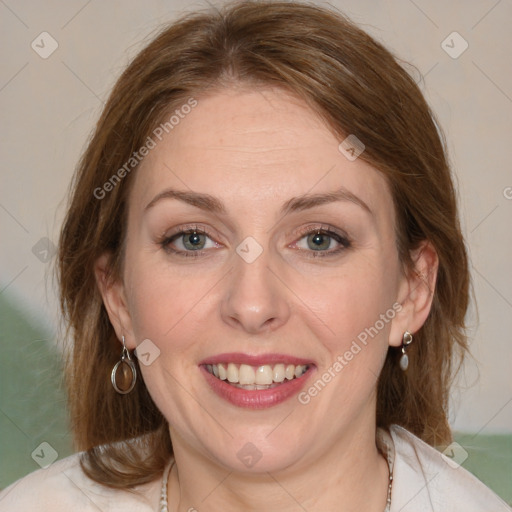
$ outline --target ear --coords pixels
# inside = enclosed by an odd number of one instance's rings
[[[397,347],[401,345],[404,332],[408,331],[414,334],[422,327],[430,312],[435,289],[439,262],[437,253],[431,242],[425,241],[416,250],[411,253],[413,268],[408,271],[407,275],[403,275],[399,288],[398,301],[401,307],[393,320],[389,341],[389,345]]]
[[[110,272],[110,267],[111,253],[105,253],[95,262],[95,278],[111,323],[120,341],[124,335],[126,345],[128,349],[134,349],[136,345],[133,333],[131,317],[126,299],[124,283],[120,280],[114,280]]]

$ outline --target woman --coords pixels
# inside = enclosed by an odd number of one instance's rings
[[[452,443],[446,408],[454,359],[466,352],[464,317],[468,302],[469,274],[450,173],[436,123],[417,86],[385,49],[343,17],[318,7],[286,2],[241,2],[217,12],[193,14],[170,26],[139,54],[117,82],[79,166],[60,242],[59,271],[62,307],[74,341],[67,368],[71,413],[77,448],[83,452],[22,479],[1,495],[0,510],[44,510],[289,511],[382,511],[511,510],[498,497],[456,463],[434,449]]]

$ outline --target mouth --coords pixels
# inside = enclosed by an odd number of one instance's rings
[[[205,366],[206,370],[212,375],[218,379],[226,382],[235,388],[249,390],[262,390],[271,389],[281,385],[284,382],[290,381],[302,377],[307,371],[310,365],[299,365],[278,363],[274,365],[266,364],[267,365],[254,366],[246,364],[238,364],[230,362],[230,363],[209,364]]]
[[[274,354],[263,356],[251,356],[244,354],[222,354],[199,363],[199,366],[210,388],[221,398],[238,407],[257,409],[267,408],[278,404],[299,393],[316,369],[315,364],[310,361],[289,356]]]

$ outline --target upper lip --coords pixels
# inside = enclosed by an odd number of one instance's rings
[[[245,364],[252,366],[258,366],[280,364],[307,365],[315,364],[310,360],[285,354],[273,353],[257,355],[253,355],[242,353],[224,353],[209,357],[201,361],[198,365],[211,365],[225,363]]]

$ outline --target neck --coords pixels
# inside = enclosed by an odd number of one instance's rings
[[[377,449],[375,442],[375,427],[363,429],[352,428],[324,453],[316,454],[315,458],[302,461],[276,472],[242,473],[231,471],[192,450],[172,433],[176,461],[168,481],[169,512],[192,512],[202,510],[221,510],[228,512],[243,510],[251,511],[274,510],[281,512],[295,511],[302,508],[311,512],[330,510],[349,512],[360,510],[372,512],[381,512],[385,509],[389,479],[387,463]]]

